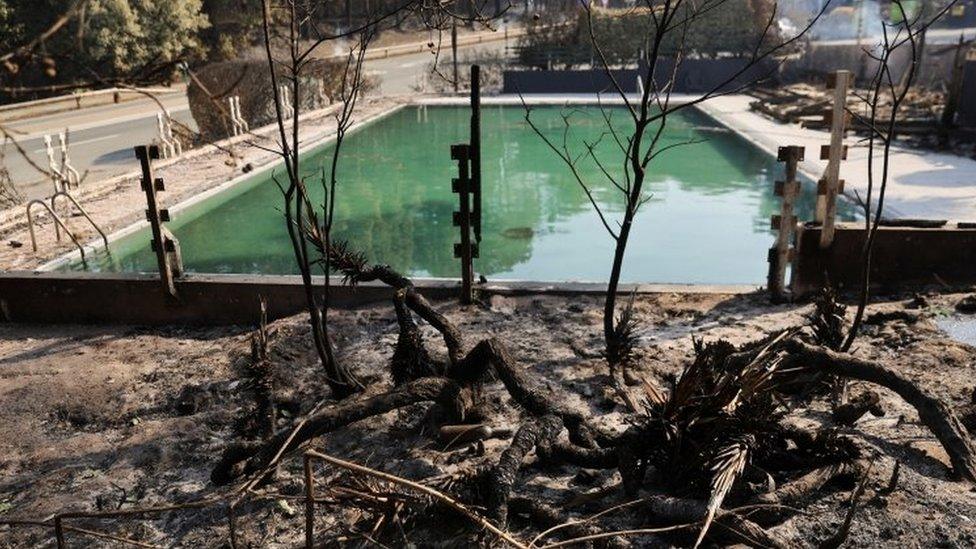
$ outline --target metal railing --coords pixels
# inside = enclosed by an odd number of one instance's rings
[[[36,199],[29,202],[26,206],[29,230],[33,251],[38,251],[37,247],[31,206],[40,205],[49,212],[56,224],[56,230],[57,240],[60,241],[60,231],[58,227],[63,228],[66,234],[69,236],[80,252],[83,263],[87,264],[84,248],[64,222],[48,204],[41,199]]]
[[[107,253],[109,246],[107,236],[101,228],[87,212],[78,202],[75,198],[65,191],[60,191],[50,197],[51,205],[51,210],[55,210],[56,200],[59,196],[63,196],[69,200],[74,206],[87,220],[101,237],[103,241],[104,247]],[[56,233],[59,231],[56,225]]]

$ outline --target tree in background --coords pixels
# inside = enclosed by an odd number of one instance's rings
[[[260,0],[203,0],[203,11],[209,19],[210,26],[202,31],[202,38],[208,50],[206,58],[210,61],[217,61],[234,59],[244,49],[256,43],[261,26],[260,7]]]
[[[0,30],[5,30],[2,46],[4,70],[0,72],[1,92],[7,96],[34,96],[121,82],[132,84],[149,84],[165,82],[172,78],[178,63],[201,58],[205,52],[200,32],[211,26],[199,0],[77,0],[67,4],[62,0],[40,0],[14,3],[4,0],[0,4]]]
[[[568,9],[530,14],[527,33],[520,42],[519,62],[524,65],[551,68],[599,67],[603,58],[612,67],[633,66],[637,60],[642,59],[655,41],[652,21],[660,11],[660,5],[654,8],[603,9],[592,7],[587,11],[576,5]],[[723,0],[702,4],[684,3],[675,8],[683,19],[694,18],[697,23],[682,33],[667,31],[660,45],[659,54],[672,57],[680,50],[684,56],[706,58],[721,56],[749,57],[758,45],[766,49],[781,41],[778,28],[766,25],[775,13],[774,0]],[[600,44],[599,53],[594,46],[594,38]]]

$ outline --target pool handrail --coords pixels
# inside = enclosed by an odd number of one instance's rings
[[[109,246],[107,236],[101,228],[73,196],[66,191],[59,191],[52,195],[50,199],[51,203],[51,210],[55,210],[56,201],[57,197],[62,196],[66,197],[74,206],[88,221],[102,238],[105,250],[108,252]],[[58,229],[56,225],[56,232]]]
[[[56,224],[56,232],[57,240],[60,241],[60,232],[57,227],[63,228],[65,232],[71,239],[78,249],[81,255],[82,262],[87,265],[84,248],[64,222],[48,204],[43,199],[33,199],[26,205],[29,230],[33,251],[37,252],[37,247],[33,219],[31,212],[31,207],[36,204],[43,206],[51,215]]]

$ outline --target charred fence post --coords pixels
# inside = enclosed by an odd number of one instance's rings
[[[162,223],[170,220],[169,210],[159,208],[156,193],[165,190],[164,183],[161,178],[153,178],[151,160],[159,158],[159,149],[155,146],[136,146],[135,154],[141,165],[142,171],[141,187],[146,194],[147,204],[146,217],[151,227],[153,239],[151,245],[156,255],[161,281],[164,289],[173,299],[178,297],[175,280],[183,274],[183,268],[182,259],[179,242]]]
[[[460,299],[463,304],[473,303],[473,258],[479,258],[479,246],[481,239],[481,190],[481,135],[480,124],[481,120],[480,97],[480,66],[471,65],[471,112],[469,144],[457,144],[451,146],[451,159],[458,162],[458,177],[452,180],[452,192],[459,194],[459,210],[453,213],[452,224],[460,229],[461,234],[460,243],[454,245],[454,256],[461,259],[462,287]]]
[[[471,242],[471,199],[472,181],[470,175],[470,144],[458,144],[451,147],[451,158],[458,162],[458,177],[452,180],[452,192],[457,193],[459,197],[459,211],[454,212],[452,221],[454,226],[460,227],[461,237],[461,242],[454,245],[454,256],[461,259],[462,283],[462,289],[460,299],[463,304],[469,304],[473,302],[473,258],[478,257],[478,245]]]
[[[852,82],[852,72],[841,70],[831,75],[828,81],[828,88],[833,88],[833,107],[830,112],[831,120],[831,139],[830,144],[821,148],[821,160],[828,160],[828,165],[823,178],[818,183],[818,196],[816,212],[816,220],[822,224],[820,248],[828,248],[833,241],[836,212],[837,195],[843,192],[843,181],[839,178],[841,161],[847,158],[847,147],[843,144],[848,118],[846,109],[848,90]]]
[[[470,155],[473,202],[472,203],[472,220],[475,242],[480,245],[481,239],[481,197],[482,193],[481,148],[481,120],[480,65],[471,65],[471,109],[470,142],[471,148]]]
[[[794,205],[800,190],[800,183],[797,179],[798,163],[804,160],[805,148],[797,146],[779,147],[777,160],[785,163],[785,180],[775,182],[775,194],[782,198],[780,214],[772,216],[771,223],[771,228],[777,232],[776,243],[769,251],[768,259],[769,265],[768,281],[767,285],[773,301],[779,302],[787,298],[785,279],[786,266],[795,259],[795,249],[791,245],[796,232],[797,220],[794,214]]]

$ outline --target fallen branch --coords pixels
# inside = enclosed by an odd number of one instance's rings
[[[456,511],[484,529],[494,534],[500,539],[515,547],[522,549],[529,549],[529,546],[520,541],[512,535],[499,528],[461,503],[437,490],[410,480],[343,460],[312,450],[307,450],[306,455],[326,462],[334,466],[397,484],[420,492],[432,498],[442,504]]]

